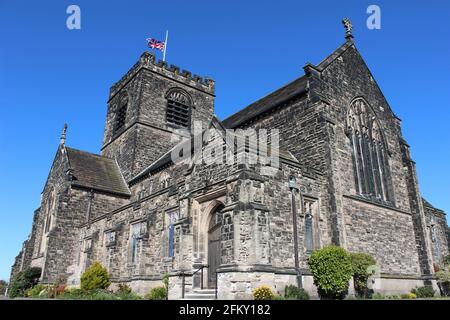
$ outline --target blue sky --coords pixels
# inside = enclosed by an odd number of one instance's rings
[[[55,153],[63,123],[68,122],[68,146],[99,153],[102,136],[109,86],[119,79],[136,61],[146,47],[145,39],[150,36],[163,39],[166,28],[170,31],[167,61],[197,74],[207,75],[216,80],[216,114],[222,119],[257,99],[303,74],[302,68],[306,62],[317,63],[344,42],[344,33],[340,20],[347,15],[353,21],[356,44],[396,114],[403,120],[403,134],[412,147],[412,156],[416,160],[422,194],[436,206],[450,212],[450,171],[447,166],[450,161],[450,114],[448,110],[450,99],[450,40],[450,2],[446,1],[283,1],[80,1],[6,1],[0,0],[0,106],[1,110],[0,145],[2,152],[0,159],[0,279],[8,279],[13,260],[30,231],[33,212],[39,205],[40,195]],[[67,30],[66,25],[66,9],[71,3],[81,7],[81,30]],[[369,30],[366,26],[367,6],[375,3],[381,7],[381,30]]]

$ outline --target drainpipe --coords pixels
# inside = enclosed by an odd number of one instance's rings
[[[299,264],[298,247],[298,236],[297,215],[298,215],[296,203],[296,198],[295,193],[298,189],[297,183],[295,178],[292,174],[289,178],[289,187],[291,191],[292,212],[293,226],[294,251],[294,258],[296,275],[298,288],[302,288],[302,276],[300,270]]]

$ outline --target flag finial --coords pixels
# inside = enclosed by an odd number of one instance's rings
[[[342,22],[344,26],[346,31],[345,34],[345,38],[350,42],[353,37],[352,32],[353,26],[349,18],[347,18],[347,17],[343,19]]]
[[[60,140],[60,144],[63,145],[65,145],[67,133],[67,129],[68,127],[67,123],[65,123],[63,128]]]

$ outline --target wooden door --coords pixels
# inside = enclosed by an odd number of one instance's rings
[[[221,260],[220,236],[221,228],[221,220],[220,213],[216,211],[216,212],[211,219],[209,226],[208,235],[208,266],[209,264],[208,273],[208,288],[215,288],[216,284],[216,269],[220,266]]]

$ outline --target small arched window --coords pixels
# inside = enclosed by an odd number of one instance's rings
[[[348,112],[347,121],[347,134],[351,142],[353,160],[354,164],[356,191],[361,195],[376,199],[390,201],[389,186],[389,175],[387,155],[387,148],[381,128],[377,118],[373,110],[361,97],[352,102]]]
[[[128,105],[128,94],[124,93],[120,98],[116,109],[115,115],[114,126],[114,135],[118,132],[125,126],[127,113]]]
[[[179,88],[172,88],[167,92],[166,96],[167,102],[167,106],[166,119],[167,123],[183,128],[190,128],[190,122],[192,101],[188,93],[183,90]]]

